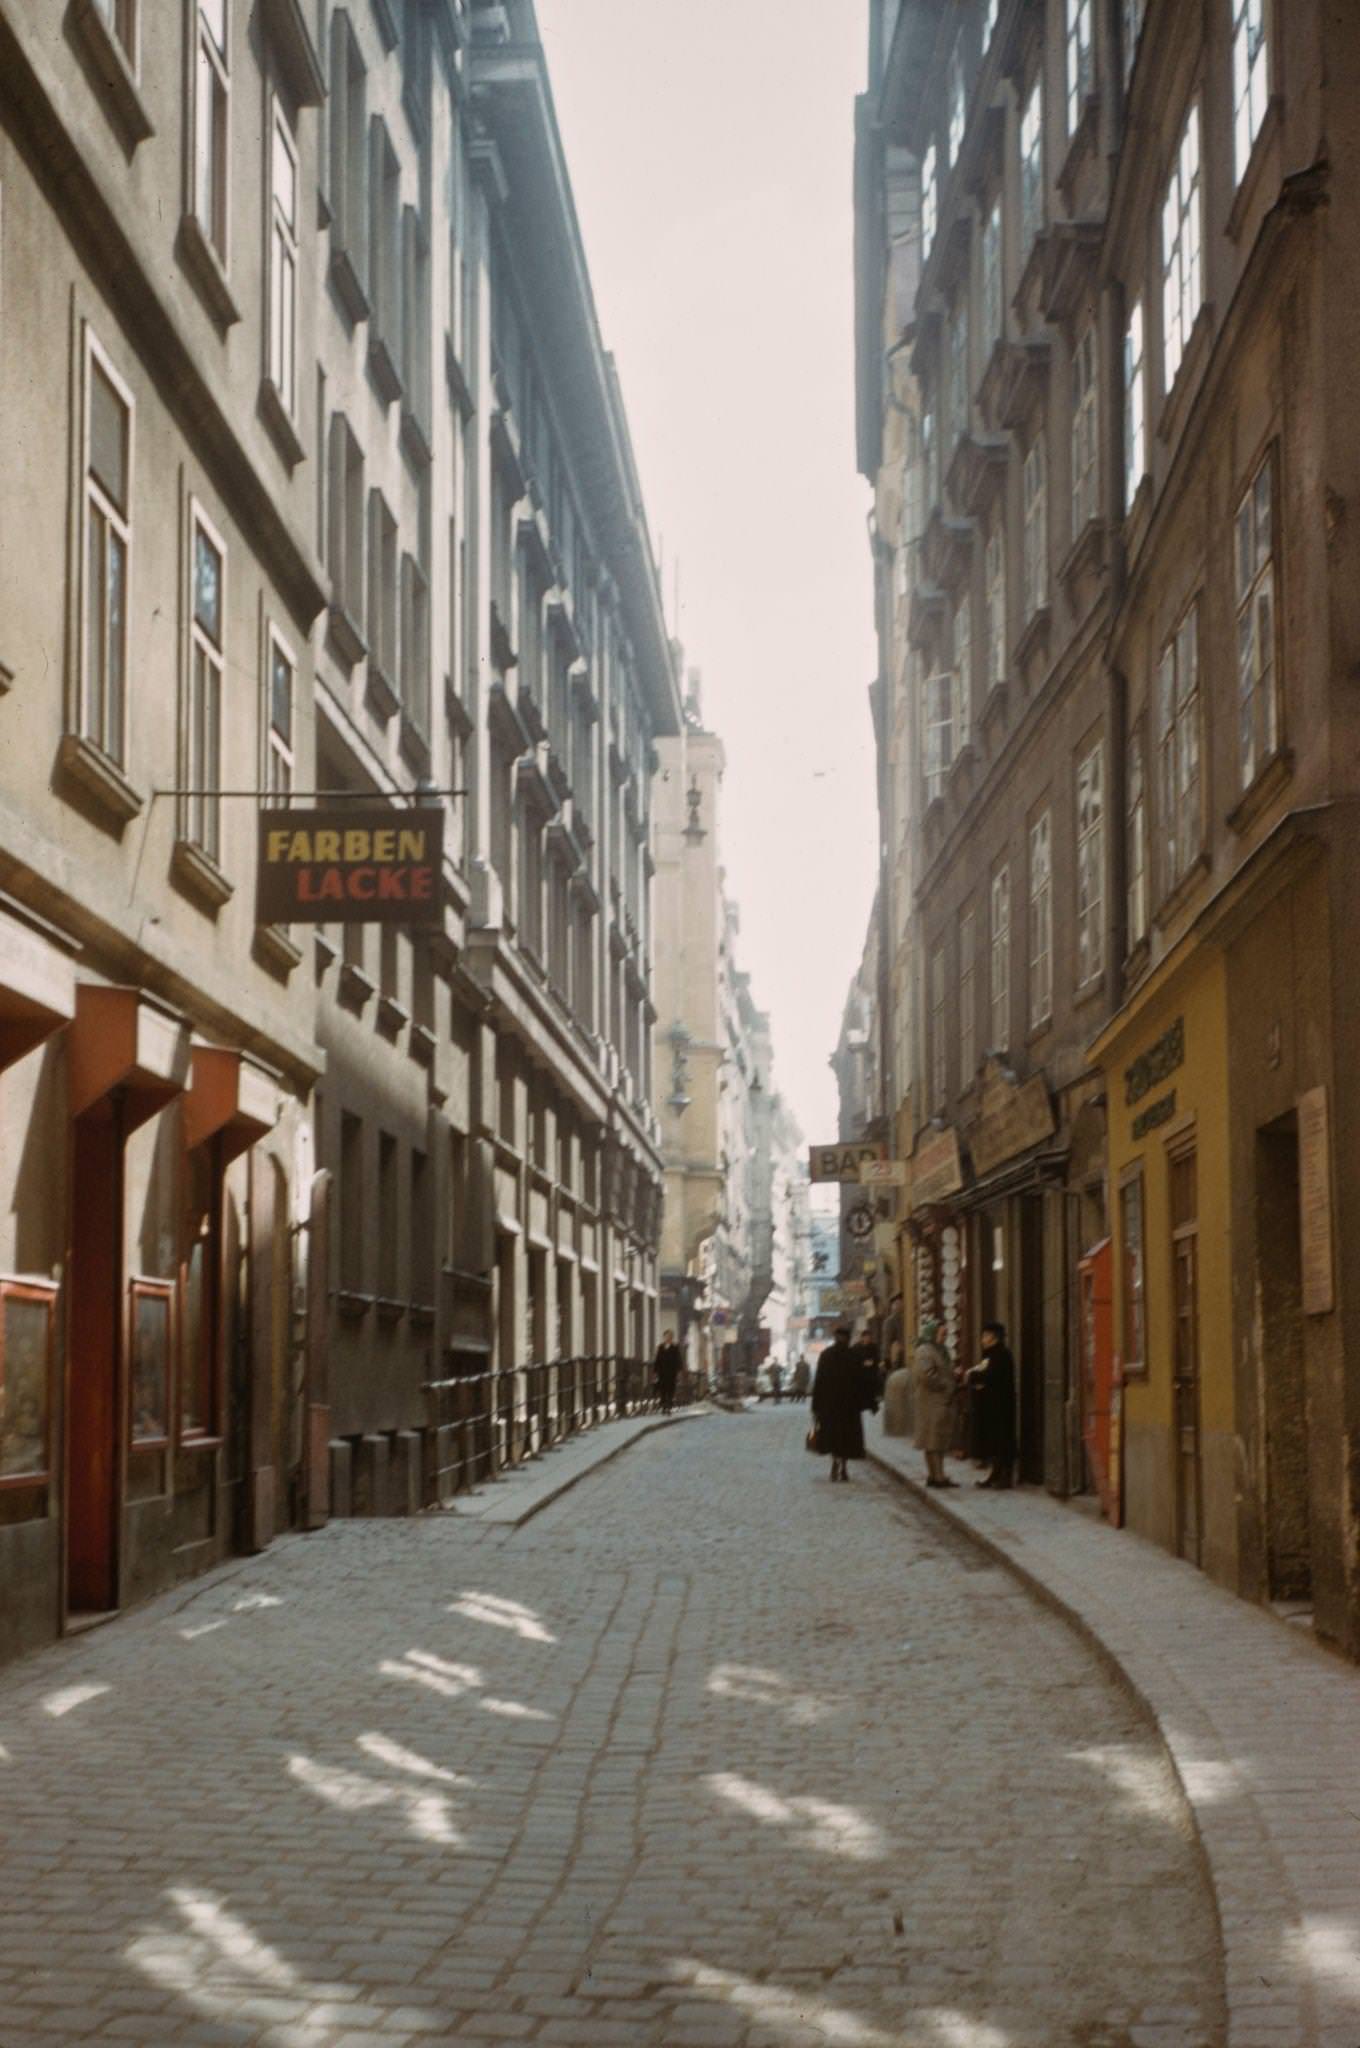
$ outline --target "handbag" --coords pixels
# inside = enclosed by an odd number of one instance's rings
[[[815,1418],[808,1429],[805,1440],[805,1448],[814,1455],[820,1455],[822,1451],[819,1424]]]

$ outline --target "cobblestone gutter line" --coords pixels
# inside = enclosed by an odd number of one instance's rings
[[[926,1490],[917,1471],[921,1460],[902,1439],[874,1438],[868,1456],[950,1527],[962,1531],[1074,1626],[1157,1726],[1181,1782],[1207,1862],[1221,1927],[1229,2018],[1228,2048],[1360,2048],[1360,1673],[1152,1545],[1027,1490],[1000,1495]]]
[[[696,1406],[666,1416],[658,1415],[602,1423],[549,1449],[542,1457],[512,1468],[468,1494],[455,1496],[443,1511],[490,1524],[518,1528],[635,1443],[654,1432],[694,1420],[712,1411],[705,1406]]]

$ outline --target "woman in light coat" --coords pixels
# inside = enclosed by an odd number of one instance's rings
[[[922,1324],[916,1343],[914,1357],[916,1409],[916,1446],[925,1453],[928,1486],[933,1488],[952,1487],[956,1484],[944,1472],[944,1458],[951,1445],[953,1430],[954,1375],[948,1355],[939,1340],[940,1325],[933,1319]]]

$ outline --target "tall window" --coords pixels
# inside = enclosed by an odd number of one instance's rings
[[[399,360],[401,321],[401,190],[400,165],[385,122],[380,115],[373,115],[370,131],[369,200],[369,273],[373,336],[385,346],[394,371]]]
[[[287,797],[293,789],[295,668],[287,647],[271,632],[268,643],[268,732],[266,774],[266,785],[271,798]]]
[[[1197,656],[1197,608],[1192,606],[1163,652],[1158,674],[1159,803],[1163,850],[1163,884],[1168,891],[1183,877],[1200,852],[1202,829],[1200,755],[1200,701]]]
[[[191,642],[187,734],[188,738],[186,820],[186,837],[216,861],[220,847],[220,800],[214,792],[220,787],[220,743],[223,659],[224,559],[221,543],[199,513],[195,515],[192,532]]]
[[[1239,695],[1239,765],[1241,786],[1247,788],[1278,747],[1278,718],[1273,546],[1274,451],[1262,463],[1238,508],[1235,525],[1236,600]]]
[[[1066,71],[1067,133],[1073,135],[1080,121],[1085,105],[1094,88],[1094,58],[1092,16],[1092,0],[1066,0]]]
[[[924,685],[925,784],[928,803],[942,794],[945,779],[953,760],[953,675],[946,671],[927,676]]]
[[[1149,912],[1146,780],[1143,731],[1140,727],[1130,737],[1127,770],[1127,900],[1128,948],[1132,952],[1147,937]]]
[[[968,317],[966,297],[961,295],[951,313],[948,330],[947,430],[946,455],[950,454],[958,439],[967,432],[969,408],[968,369]]]
[[[1131,76],[1141,36],[1147,0],[1122,0],[1122,53],[1124,80],[1126,86]]]
[[[932,1113],[938,1116],[944,1113],[947,1103],[946,958],[945,947],[941,942],[932,954],[930,976],[930,1011],[931,1103]]]
[[[987,539],[985,553],[986,614],[987,626],[987,681],[989,689],[1005,680],[1006,670],[1006,599],[1004,525],[999,516]]]
[[[921,190],[922,258],[928,258],[935,238],[938,219],[938,162],[936,145],[933,141],[927,148],[922,159]]]
[[[948,150],[950,163],[957,163],[964,136],[966,121],[966,85],[962,37],[956,37],[949,64],[948,79]]]
[[[375,487],[369,494],[367,624],[370,667],[376,669],[394,690],[398,679],[398,524],[381,494]]]
[[[1124,340],[1124,436],[1125,458],[1125,511],[1130,508],[1146,469],[1146,396],[1143,309],[1141,299],[1135,299],[1129,311]]]
[[[198,0],[195,72],[194,127],[194,212],[204,235],[223,265],[227,263],[228,127],[229,121],[228,0]]]
[[[990,911],[990,1050],[1003,1053],[1008,1047],[1010,1039],[1010,984],[1011,894],[1009,868],[1004,866],[992,877]]]
[[[125,758],[128,575],[130,546],[131,399],[88,339],[85,359],[86,411],[83,629],[80,732],[120,765]]]
[[[1193,103],[1187,114],[1163,200],[1162,225],[1164,388],[1168,393],[1174,385],[1187,344],[1202,303],[1202,247],[1200,155],[1200,121],[1198,105]]]
[[[1052,876],[1051,813],[1046,809],[1031,824],[1029,838],[1029,1020],[1032,1027],[1046,1022],[1052,1014]]]
[[[966,590],[955,608],[953,618],[953,666],[954,684],[953,747],[956,755],[969,744],[971,734],[972,676],[971,596]]]
[[[1027,257],[1044,219],[1042,104],[1042,78],[1036,75],[1022,109],[1020,129],[1021,185],[1021,237],[1022,257]]]
[[[1085,329],[1078,340],[1072,359],[1071,376],[1072,420],[1071,465],[1073,537],[1078,536],[1098,511],[1097,492],[1097,398],[1095,329],[1093,321]]]
[[[329,196],[333,258],[343,259],[336,268],[352,284],[351,310],[361,315],[367,276],[368,201],[367,197],[368,139],[366,72],[347,12],[338,8],[332,17],[329,93]]]
[[[972,1083],[977,1067],[976,1036],[976,914],[971,904],[964,912],[959,924],[959,1006],[958,1027],[960,1070],[960,1088],[966,1088]]]
[[[273,121],[270,173],[271,181],[271,217],[269,263],[269,329],[268,374],[287,413],[292,417],[296,411],[296,296],[298,255],[297,224],[298,169],[296,147],[282,111],[276,108]]]
[[[427,580],[418,562],[410,553],[403,555],[401,567],[401,696],[407,717],[423,736],[430,738],[430,657],[428,619],[429,606]]]
[[[137,11],[136,0],[95,0],[96,9],[124,51],[130,67],[135,71],[137,67]]]
[[[1025,456],[1023,471],[1023,566],[1025,614],[1027,620],[1048,601],[1048,550],[1046,487],[1046,449],[1042,424]]]
[[[989,349],[1001,337],[1003,324],[1002,229],[1002,204],[999,192],[986,214],[982,236],[982,307],[985,343]]]
[[[358,627],[364,617],[365,512],[363,455],[346,419],[339,413],[332,415],[328,467],[328,504],[327,513],[328,565],[336,602]]]
[[[1242,179],[1265,114],[1268,94],[1268,47],[1265,22],[1265,0],[1233,0],[1233,26],[1232,41],[1235,175],[1238,182]]]
[[[1104,968],[1104,894],[1105,836],[1103,746],[1099,741],[1078,764],[1076,793],[1077,859],[1077,984],[1080,989],[1096,979]]]

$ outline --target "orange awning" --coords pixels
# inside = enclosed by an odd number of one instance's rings
[[[106,1111],[116,1091],[122,1095],[124,1130],[134,1129],[184,1090],[189,1074],[191,1040],[186,1022],[136,989],[79,984],[76,993],[76,1012],[69,1038],[70,1116]]]
[[[59,932],[47,937],[43,928],[0,900],[0,1069],[18,1060],[73,1018],[75,1011],[75,965]]]
[[[193,1048],[191,1081],[185,1103],[184,1142],[191,1149],[221,1135],[225,1159],[234,1159],[269,1132],[277,1122],[279,1110],[278,1084],[266,1071],[235,1050],[198,1045]]]

